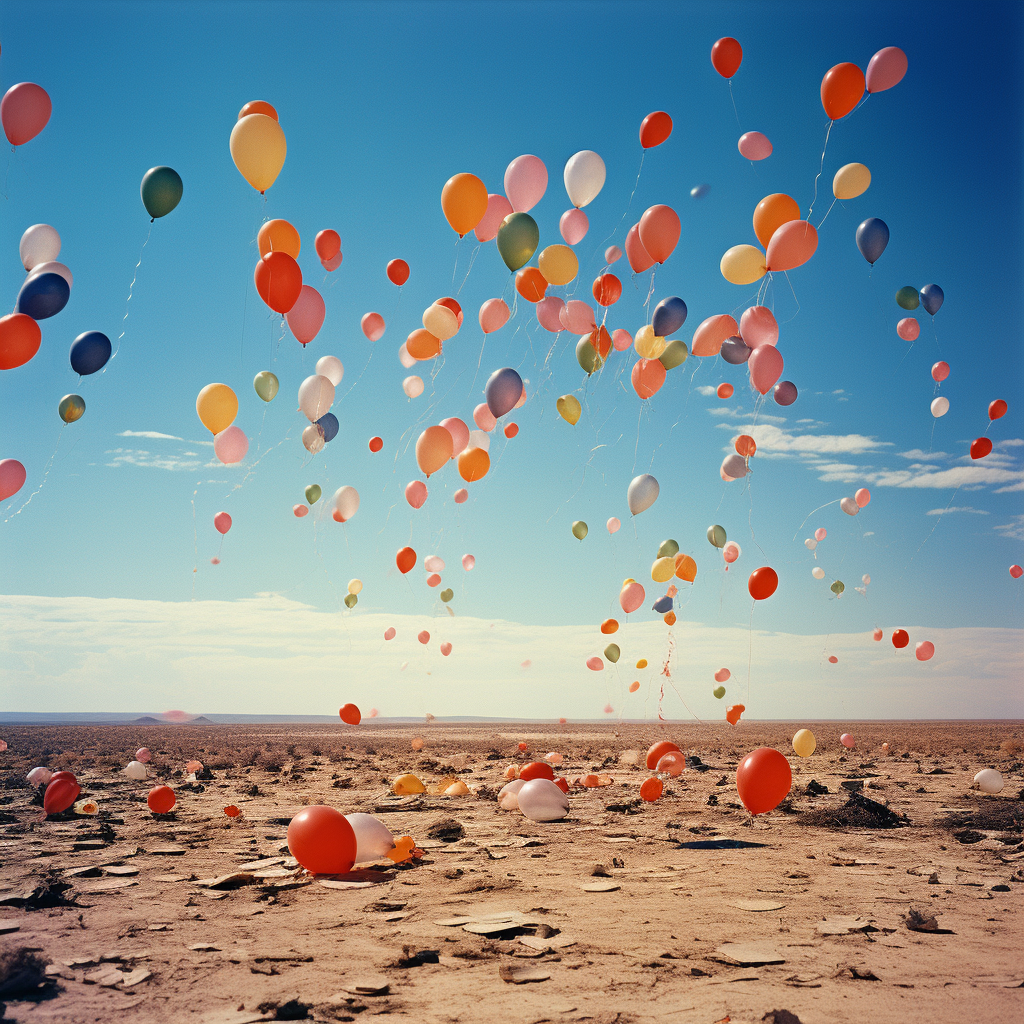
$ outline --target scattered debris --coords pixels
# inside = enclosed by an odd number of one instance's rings
[[[898,814],[885,805],[862,795],[858,792],[850,792],[846,805],[836,808],[825,808],[803,813],[796,819],[799,824],[830,828],[861,827],[890,829],[909,826],[912,822],[904,815]]]
[[[429,827],[426,832],[427,837],[445,843],[454,843],[464,838],[465,832],[464,825],[452,818],[445,818],[436,822]]]
[[[937,916],[911,908],[904,918],[908,930],[924,933],[939,934],[955,934],[951,929],[946,929],[938,927]]]
[[[499,968],[499,975],[502,981],[514,984],[522,984],[549,980],[551,976],[550,972],[539,969],[527,967],[515,967],[503,963]]]
[[[46,974],[47,963],[27,947],[17,947],[0,952],[0,999],[29,999],[36,998],[42,989],[53,982]]]

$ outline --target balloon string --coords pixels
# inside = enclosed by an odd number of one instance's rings
[[[750,683],[752,659],[752,617],[756,601],[752,600],[750,616],[748,623],[748,668],[746,692],[746,698],[749,703],[750,697]]]
[[[835,499],[833,501],[826,503],[810,512],[801,523],[796,532],[794,533],[793,540],[795,542],[800,531],[811,516],[825,508],[830,506],[830,505],[838,503],[842,499]]]
[[[458,264],[459,252],[459,245],[463,236],[459,235],[457,238],[455,245],[455,255],[452,279],[452,288],[454,286]]]
[[[833,201],[825,215],[824,215],[816,228],[820,231],[821,227],[827,218],[832,209],[838,200],[837,198],[834,198]]]
[[[136,282],[138,273],[143,257],[144,250],[150,238],[152,230],[153,222],[151,221],[147,235],[140,251],[140,256],[135,268],[132,280],[129,287],[128,297],[126,301],[126,310],[122,320],[122,329],[117,339],[115,349],[113,354],[107,365],[102,372],[106,372],[107,368],[113,360],[117,357],[121,342],[126,332],[126,327],[123,322],[127,320],[130,310],[130,302],[132,297],[134,285]]]
[[[7,192],[9,176],[13,158],[16,151],[16,147],[12,145],[11,147],[11,151],[8,157],[8,161],[4,179],[3,195],[4,201],[9,199]]]
[[[788,277],[788,271],[782,271],[791,289],[797,308],[793,316],[783,323],[790,323],[800,312],[800,305],[791,281]]]
[[[962,484],[958,484],[944,510],[936,517],[936,521],[932,529],[925,538],[917,550],[905,566],[896,582],[897,586],[909,568],[914,559],[930,538],[955,499],[958,492]]]
[[[193,524],[194,550],[194,563],[192,579],[191,597],[190,601],[195,602],[195,593],[196,579],[198,571],[198,543],[195,501],[199,488],[203,481],[198,479],[191,500]]]
[[[470,264],[463,281],[455,295],[460,295],[467,282],[478,254],[482,247],[482,243],[478,243],[474,248],[471,255]]]
[[[737,105],[736,104],[732,87],[732,81],[731,77],[728,81],[728,87],[736,121],[741,133],[743,132],[742,124],[738,115]]]
[[[806,219],[809,221],[817,196],[818,181],[823,171],[824,160],[831,128],[835,122],[830,119],[827,127],[819,171],[814,180],[814,192],[811,204]]]
[[[62,423],[55,448],[48,461],[41,481],[36,488],[16,511],[7,516],[3,523],[8,522],[23,511],[28,506],[32,500],[44,487],[55,459],[63,433],[68,423]]]

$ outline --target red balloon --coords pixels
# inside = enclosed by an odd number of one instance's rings
[[[1006,400],[995,400],[989,404],[988,413],[989,419],[993,421],[1000,418],[1006,414],[1008,407]]]
[[[639,223],[639,239],[647,253],[656,263],[663,264],[669,258],[677,244],[681,233],[680,219],[674,210],[664,205],[655,205],[646,210]]]
[[[628,231],[624,246],[627,258],[633,273],[642,273],[651,267],[655,261],[646,251],[640,238],[639,229],[639,222]]]
[[[646,400],[655,394],[664,384],[666,377],[666,370],[660,360],[642,358],[634,364],[631,373],[631,380],[636,393],[641,399]]]
[[[51,782],[55,781],[66,780],[73,782],[77,782],[76,776],[72,773],[68,771],[60,771],[52,773],[50,780]]]
[[[305,869],[315,874],[336,874],[351,871],[356,853],[356,837],[351,825],[340,811],[324,805],[314,805],[305,808],[293,817],[287,829],[287,841],[290,852]]]
[[[32,317],[22,313],[13,313],[0,318],[0,369],[4,370],[19,367],[32,359],[39,349],[41,342],[41,331],[39,325]]]
[[[174,792],[169,786],[157,786],[150,790],[147,799],[147,803],[151,811],[156,814],[168,814],[176,804],[176,797]]]
[[[371,452],[376,453],[382,449],[383,445],[383,439],[376,435],[375,437],[371,438],[368,445]]]
[[[740,720],[742,714],[745,710],[745,705],[741,704],[728,706],[726,713],[726,719],[731,725],[735,726]]]
[[[761,747],[750,753],[741,761],[737,771],[737,789],[742,802],[753,815],[765,813],[775,808],[789,792],[792,784],[792,775],[789,763],[783,754],[773,748]]]
[[[417,559],[416,552],[412,548],[407,546],[398,551],[396,557],[396,563],[400,571],[404,574],[408,573],[415,566]]]
[[[565,794],[569,794],[570,787],[568,781],[563,777],[558,777],[553,780],[556,786],[558,786]]]
[[[909,635],[906,630],[898,629],[893,632],[891,639],[894,648],[901,649],[906,647],[909,643]]]
[[[324,229],[317,234],[315,238],[315,247],[317,254],[322,261],[329,261],[339,254],[341,249],[341,240],[339,234],[332,229]]]
[[[230,818],[236,818],[240,816],[241,810],[235,805],[229,805],[224,808],[224,813]]]
[[[984,458],[991,453],[993,446],[992,441],[986,437],[980,437],[974,440],[970,447],[970,455],[973,460]]]
[[[727,79],[731,78],[737,71],[742,61],[742,47],[736,39],[729,37],[723,37],[714,44],[711,53],[711,61],[716,71],[722,76]]]
[[[770,567],[765,566],[752,571],[748,580],[748,591],[755,600],[763,600],[773,595],[777,589],[779,580],[776,571]]]
[[[661,780],[653,777],[645,780],[640,786],[639,795],[642,800],[646,802],[656,802],[662,795],[664,786]]]
[[[645,763],[648,770],[652,771],[656,770],[658,763],[665,754],[672,752],[681,752],[677,744],[667,740],[663,740],[655,743],[651,746],[646,754]]]
[[[519,778],[525,781],[529,781],[535,779],[542,779],[554,780],[554,773],[550,765],[544,762],[532,762],[523,766],[519,773]]]
[[[40,86],[34,83],[21,82],[10,87],[0,102],[0,118],[7,138],[13,147],[22,145],[40,133],[49,121],[52,111],[52,103],[46,91]]]
[[[344,723],[355,726],[360,724],[361,718],[361,713],[359,709],[355,704],[348,703],[340,708],[339,713],[341,719]]]
[[[72,773],[55,773],[46,788],[44,795],[44,811],[47,815],[60,813],[71,807],[79,795],[80,787]]]
[[[408,280],[410,273],[410,269],[408,264],[405,260],[399,259],[393,259],[387,265],[386,271],[388,279],[397,286],[401,286]]]
[[[666,141],[671,134],[673,126],[672,120],[669,114],[663,111],[656,111],[649,114],[643,119],[640,129],[640,142],[644,149],[656,147]]]
[[[532,303],[540,302],[545,296],[548,283],[539,269],[535,267],[525,267],[516,274],[515,285],[519,294]]]
[[[596,278],[592,287],[593,296],[598,304],[604,308],[617,302],[621,295],[622,289],[621,282],[615,274],[605,273]]]
[[[257,265],[254,276],[257,290],[264,302],[274,311],[284,314],[290,311],[298,299],[302,289],[302,276],[300,268],[294,258],[282,251],[275,250],[267,253]]]
[[[841,63],[830,69],[823,78],[820,90],[822,105],[827,116],[834,120],[844,117],[854,109],[865,92],[866,84],[864,74],[858,66],[850,63]]]
[[[449,297],[445,297],[435,300],[435,304],[443,306],[451,310],[456,317],[458,329],[462,327],[464,316],[463,311],[461,306],[456,299]]]
[[[504,431],[506,438],[511,439],[517,436],[519,429],[518,425],[513,421],[505,426]]]
[[[269,102],[257,100],[246,103],[241,109],[238,115],[238,120],[251,114],[257,113],[264,114],[272,118],[276,121],[279,121],[279,117],[275,108]]]

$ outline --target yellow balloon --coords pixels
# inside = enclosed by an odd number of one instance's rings
[[[416,776],[412,774],[403,774],[395,779],[392,785],[392,792],[396,795],[403,796],[419,794],[425,792],[426,788],[421,780]]]
[[[648,359],[656,359],[660,357],[667,347],[666,338],[655,335],[653,327],[647,324],[637,331],[634,341],[634,348],[641,357]]]
[[[647,667],[648,663],[647,659],[641,658],[636,663],[636,669],[643,669]]]
[[[579,267],[577,256],[569,246],[558,244],[548,246],[543,250],[538,258],[538,266],[546,281],[553,286],[561,286],[569,283],[576,277]]]
[[[238,400],[232,389],[224,383],[212,383],[203,388],[197,397],[196,404],[197,413],[203,425],[215,435],[226,429],[233,423],[238,411]]]
[[[833,193],[837,200],[845,200],[855,198],[863,194],[869,187],[871,180],[871,172],[865,165],[858,163],[850,163],[842,167],[836,172],[833,183]]]
[[[563,395],[557,399],[556,404],[557,411],[562,418],[571,425],[575,425],[581,417],[582,409],[580,402],[572,395]]]
[[[724,278],[731,283],[739,285],[751,284],[764,276],[766,272],[766,261],[765,254],[755,246],[744,244],[735,246],[726,251],[720,262],[720,269]]]
[[[287,148],[284,132],[277,120],[265,114],[256,113],[247,115],[236,122],[231,132],[229,145],[232,158],[241,174],[254,188],[263,193],[274,183],[284,164]]]
[[[651,576],[652,580],[659,583],[663,583],[669,581],[673,576],[675,572],[675,562],[673,557],[663,557],[655,560],[651,569]]]
[[[357,595],[363,590],[363,584],[361,580],[358,579],[354,579],[349,582],[347,590],[349,594]]]
[[[808,729],[801,729],[794,734],[792,741],[792,745],[796,754],[801,757],[808,757],[812,755],[816,747],[816,741],[814,736]]]
[[[423,326],[429,333],[443,342],[454,336],[459,330],[457,318],[454,312],[446,306],[434,303],[425,310],[422,317]]]

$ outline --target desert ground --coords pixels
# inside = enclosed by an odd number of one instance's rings
[[[154,1021],[230,1024],[270,1020],[350,1021],[381,1016],[418,1022],[756,1022],[1004,1022],[1024,1020],[1024,726],[1020,723],[744,723],[720,724],[445,725],[7,727],[0,765],[0,990],[8,1020],[32,1022]],[[423,857],[406,864],[365,865],[349,877],[312,878],[289,859],[285,836],[291,815],[315,802],[375,814],[398,836],[412,835]],[[592,772],[611,778],[610,786],[572,789],[568,819],[542,825],[496,803],[507,767],[553,751],[563,754],[562,774],[571,781]],[[734,774],[740,757],[764,744],[787,753],[794,773],[791,795],[776,811],[753,819],[739,802]],[[24,778],[35,765],[71,770],[101,810],[92,817],[61,814],[43,821],[40,795]],[[637,801],[646,748],[660,738],[678,742],[690,761],[654,804]],[[174,786],[179,801],[171,815],[155,817],[145,797],[158,781]],[[402,799],[390,794],[391,779],[409,770],[428,784],[427,795]],[[151,782],[130,781],[122,770],[141,745],[152,749]],[[1001,770],[1007,786],[995,797],[972,788],[973,775],[986,766]],[[812,758],[796,758],[788,741],[799,727],[811,728],[819,742]],[[428,792],[453,777],[466,781],[473,793],[451,798]],[[183,768],[191,758],[206,766],[192,782]],[[854,733],[855,749],[840,746],[840,732]],[[223,810],[232,803],[243,812],[233,820]]]

